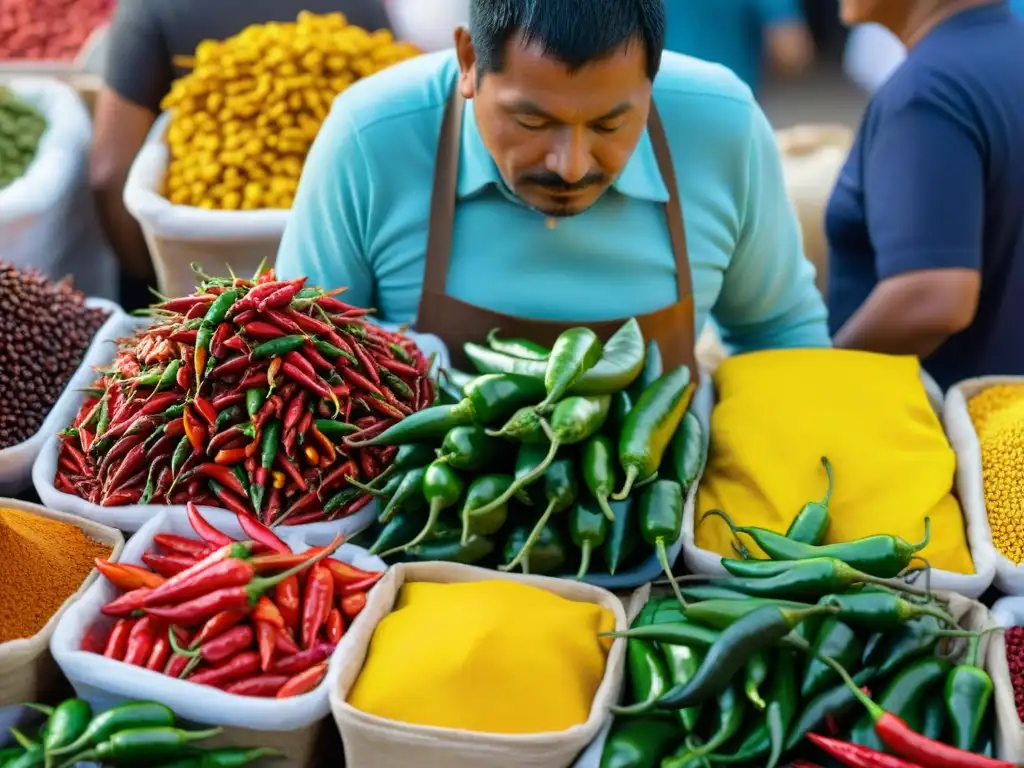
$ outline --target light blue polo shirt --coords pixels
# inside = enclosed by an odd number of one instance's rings
[[[768,122],[745,85],[724,67],[666,52],[653,95],[665,126],[682,197],[694,291],[697,332],[713,312],[725,342],[735,350],[828,345],[825,304],[814,285],[814,267],[803,257],[799,227],[784,188],[779,154]],[[408,324],[415,319],[422,286],[435,155],[443,110],[458,73],[453,51],[410,59],[354,85],[338,97],[309,155],[276,264],[282,278],[308,275],[311,283],[331,288],[347,285],[346,302],[377,308],[381,321]],[[446,291],[455,298],[495,311],[528,318],[584,322],[624,318],[657,310],[678,301],[674,265],[663,204],[669,197],[646,133],[618,179],[592,208],[549,229],[544,216],[522,205],[507,189],[478,132],[470,102],[464,114],[453,245]]]

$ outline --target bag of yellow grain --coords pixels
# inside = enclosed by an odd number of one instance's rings
[[[993,377],[967,379],[947,391],[944,407],[944,416],[949,436],[957,457],[960,499],[968,516],[981,520],[996,561],[995,586],[1007,594],[1024,595],[1024,377]]]
[[[0,654],[0,733],[5,733],[28,713],[22,703],[43,700],[51,694],[61,674],[49,651],[50,637],[64,609],[80,596],[96,577],[94,558],[117,560],[124,545],[123,537],[117,530],[73,516],[49,510],[37,505],[0,497]]]
[[[917,359],[831,349],[795,349],[752,353],[727,358],[713,375],[714,387],[703,387],[694,401],[699,415],[710,419],[709,456],[696,498],[686,511],[684,522],[684,556],[689,567],[697,573],[724,573],[719,558],[733,556],[733,537],[722,519],[701,517],[710,510],[723,509],[738,525],[757,526],[784,533],[802,506],[825,496],[826,478],[819,459],[828,457],[836,479],[829,506],[831,521],[823,543],[839,543],[878,534],[898,535],[908,542],[921,541],[928,517],[932,536],[920,555],[933,565],[932,585],[977,598],[991,585],[996,568],[984,518],[958,502],[957,461],[940,421],[941,397],[930,395]],[[741,535],[742,542],[755,551],[751,541]]]
[[[162,104],[166,112],[155,125],[133,165],[126,183],[125,204],[141,225],[153,258],[160,291],[170,296],[192,293],[194,278],[189,263],[198,262],[210,273],[223,274],[226,264],[239,273],[252,273],[261,262],[272,266],[308,151],[336,96],[356,81],[419,53],[414,47],[398,41],[386,30],[371,32],[347,23],[342,13],[319,15],[302,12],[296,22],[253,25],[228,40],[201,42],[194,55],[191,74],[177,81]]]

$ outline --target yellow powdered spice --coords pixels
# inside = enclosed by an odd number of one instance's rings
[[[40,631],[68,598],[77,591],[94,567],[94,558],[107,558],[112,551],[110,546],[93,541],[78,527],[59,521],[34,515],[24,511],[0,507],[0,643],[33,636]]]
[[[614,630],[614,615],[603,606],[569,600],[538,588],[511,581],[497,580],[465,583],[408,583],[401,590],[394,611],[378,623],[364,665],[347,701],[359,710],[400,722],[488,733],[521,734],[560,731],[586,721],[604,673],[609,641],[598,634]]]

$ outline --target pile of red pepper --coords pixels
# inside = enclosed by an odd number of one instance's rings
[[[119,343],[117,357],[94,386],[70,428],[62,432],[55,488],[105,506],[137,504],[181,504],[188,500],[258,517],[263,523],[291,525],[344,517],[365,506],[372,497],[348,480],[368,482],[391,463],[397,448],[350,445],[373,437],[434,400],[434,387],[427,375],[429,363],[409,338],[364,321],[369,311],[341,302],[335,292],[305,287],[305,278],[278,282],[270,270],[253,280],[205,277],[194,295],[164,301],[151,309],[156,322]]]
[[[325,676],[329,657],[352,620],[364,609],[368,591],[384,574],[366,571],[330,557],[341,543],[340,537],[327,546],[296,554],[271,531],[248,515],[237,516],[248,541],[237,541],[211,526],[190,503],[188,516],[198,539],[169,534],[156,534],[153,548],[141,557],[147,567],[96,560],[100,573],[123,593],[101,609],[104,614],[117,619],[103,640],[88,639],[82,647],[119,661],[244,696],[286,698],[312,691]]]

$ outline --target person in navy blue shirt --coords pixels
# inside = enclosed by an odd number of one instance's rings
[[[908,48],[908,57],[871,100],[853,148],[827,207],[826,227],[830,248],[829,303],[831,328],[836,347],[921,356],[925,369],[945,388],[962,379],[987,374],[1024,374],[1024,189],[1024,23],[1014,16],[1006,3],[989,0],[841,0],[844,23],[879,22],[897,34]]]

